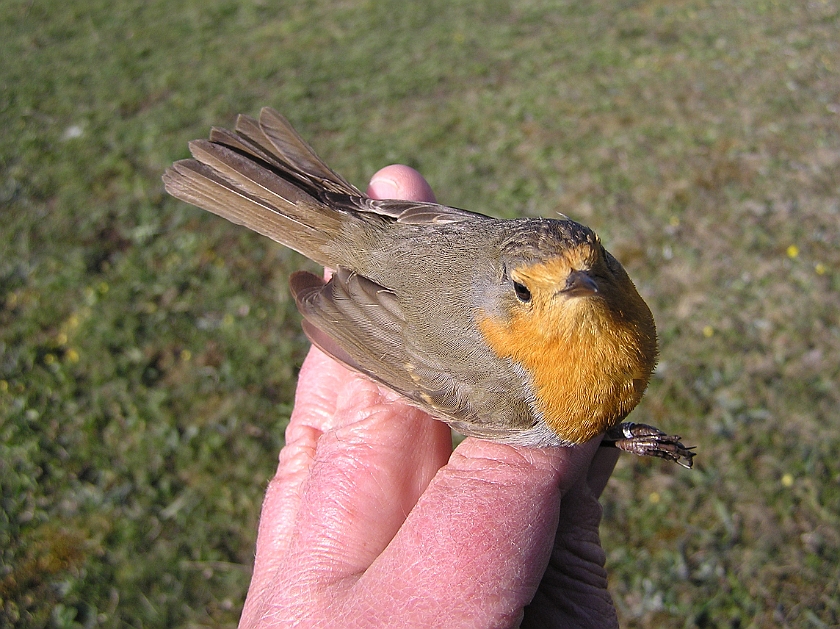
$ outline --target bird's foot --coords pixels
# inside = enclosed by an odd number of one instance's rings
[[[607,431],[601,445],[608,447],[612,447],[641,456],[650,456],[662,458],[672,461],[686,468],[692,468],[695,454],[694,447],[686,447],[680,442],[681,437],[667,434],[654,427],[648,425],[625,422],[617,425]]]

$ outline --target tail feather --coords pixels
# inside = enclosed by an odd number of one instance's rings
[[[221,144],[233,149],[241,153],[250,155],[272,166],[280,168],[285,171],[287,170],[279,160],[263,149],[243,136],[226,129],[218,127],[212,127],[209,138],[210,142]]]
[[[324,256],[323,245],[332,238],[327,232],[296,219],[262,199],[255,197],[221,177],[212,168],[195,160],[181,160],[172,165],[165,173],[163,179],[167,191],[177,198],[218,215],[236,224],[244,226],[297,251],[322,265],[328,266],[332,262]]]
[[[271,108],[263,108],[260,113],[259,126],[275,148],[290,164],[298,164],[307,175],[317,177],[320,184],[330,191],[356,196],[365,196],[354,186],[348,182],[326,164],[292,126],[286,118]]]
[[[357,197],[365,196],[354,186],[326,165],[291,125],[286,118],[271,108],[262,108],[259,121],[245,115],[238,116],[235,129],[238,134],[245,137],[265,151],[280,158],[278,165],[294,176],[310,184],[330,191]]]
[[[301,213],[301,209],[321,208],[322,204],[301,188],[274,173],[258,163],[222,145],[205,140],[196,140],[189,143],[190,150],[196,160],[209,167],[228,182],[252,196],[263,200],[271,207],[281,209],[292,218]],[[337,227],[337,222],[330,227]]]
[[[338,235],[343,222],[352,218],[351,214],[325,202],[325,194],[338,193],[362,201],[364,195],[329,168],[301,138],[281,115],[267,108],[261,112],[260,122],[244,115],[238,118],[235,132],[214,127],[209,140],[197,140],[189,143],[194,159],[177,162],[167,170],[163,178],[166,190],[175,197],[249,228],[299,252],[320,264],[328,266],[336,262],[326,258],[324,245]]]

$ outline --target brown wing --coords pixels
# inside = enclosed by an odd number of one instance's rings
[[[298,308],[304,317],[303,328],[310,340],[323,351],[350,368],[363,373],[407,398],[429,412],[449,422],[476,423],[475,414],[457,380],[434,357],[417,350],[405,335],[405,319],[400,305],[393,292],[356,273],[340,267],[328,283],[308,272],[297,272],[291,276],[290,283]]]

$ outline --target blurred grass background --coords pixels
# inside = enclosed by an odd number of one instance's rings
[[[261,495],[274,467],[306,343],[286,288],[287,275],[307,262],[263,238],[165,197],[159,176],[168,164],[187,155],[186,142],[269,104],[284,113],[332,166],[362,188],[374,170],[390,162],[408,163],[425,173],[442,202],[501,216],[566,214],[593,227],[627,268],[656,314],[662,345],[661,364],[646,398],[632,417],[677,432],[700,447],[695,471],[624,456],[606,493],[603,532],[613,593],[624,627],[840,627],[840,5],[837,0],[510,2],[299,1],[295,2],[7,0],[0,7],[0,556],[0,625],[28,627],[209,627],[235,624],[247,587]]]

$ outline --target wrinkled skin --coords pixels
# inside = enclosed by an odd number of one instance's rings
[[[301,370],[295,405],[276,475],[268,487],[260,522],[255,569],[239,627],[515,627],[617,627],[616,613],[610,598],[598,532],[601,513],[597,498],[608,480],[618,455],[617,450],[598,448],[599,438],[577,448],[525,448],[468,438],[452,452],[449,426],[404,403],[397,395],[346,369],[313,347]],[[433,192],[418,173],[404,166],[389,166],[375,175],[367,192],[371,197],[434,201]]]

